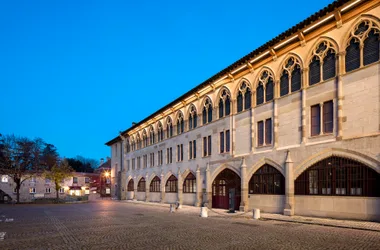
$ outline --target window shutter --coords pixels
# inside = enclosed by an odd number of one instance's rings
[[[283,96],[288,94],[289,92],[289,77],[288,72],[284,70],[282,75],[280,79],[280,96]]]
[[[259,105],[263,103],[264,101],[264,89],[261,83],[257,88],[256,91],[256,105]]]
[[[258,122],[258,146],[262,146],[264,143],[264,132],[263,121],[259,121],[261,122]]]
[[[311,107],[311,134],[312,136],[319,135],[320,133],[320,108],[319,104]]]
[[[336,76],[336,55],[334,51],[333,50],[329,50],[326,55],[323,61],[323,80],[326,80],[332,78]]]
[[[267,119],[265,122],[265,144],[271,144],[272,142],[272,123],[271,119]]]
[[[294,92],[300,90],[301,86],[301,78],[302,80],[301,74],[301,70],[299,65],[296,65],[292,73],[291,82],[291,92]]]
[[[266,88],[266,99],[265,101],[267,102],[273,100],[273,93],[274,93],[273,89],[274,87],[273,80],[274,79],[270,78],[267,83]]]
[[[224,132],[220,132],[220,153],[224,153]]]
[[[377,61],[379,61],[380,52],[379,48],[380,46],[379,33],[375,34],[375,30],[371,30],[368,35],[367,39],[364,41],[363,56],[363,60],[364,65],[367,65]]]
[[[333,101],[327,101],[329,102],[325,102],[323,106],[323,122],[324,126],[323,131],[325,133],[332,133],[333,131]]]
[[[312,60],[312,61],[309,66],[309,85],[313,85],[320,82],[320,62],[319,58],[315,56]]]
[[[356,42],[354,38],[352,40],[351,38],[350,44],[346,49],[346,53],[345,62],[346,72],[349,72],[356,69],[360,67],[360,50],[359,43],[357,40]]]

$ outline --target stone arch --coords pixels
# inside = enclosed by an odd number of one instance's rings
[[[307,169],[316,163],[320,161],[329,157],[334,156],[341,157],[357,161],[373,169],[380,174],[380,162],[362,153],[345,149],[334,148],[330,148],[313,155],[304,161],[299,164],[294,170],[294,181],[300,175]]]
[[[199,115],[197,106],[193,103],[192,103],[188,105],[186,111],[185,113],[184,111],[185,117],[184,115],[185,120],[188,120],[188,118],[192,109],[192,107],[194,107],[196,112],[197,117]]]
[[[262,158],[253,165],[247,172],[247,180],[249,181],[252,177],[254,173],[264,165],[266,164],[270,165],[276,169],[285,177],[285,168],[280,164],[270,159],[266,158]]]
[[[314,50],[321,42],[326,41],[330,42],[333,46],[337,55],[340,51],[340,47],[337,41],[334,39],[330,37],[324,36],[320,36],[322,37],[318,37],[318,39],[314,42],[309,51],[307,54],[305,61],[305,66],[303,67],[308,68],[310,63],[310,62],[313,57],[313,52]]]
[[[166,127],[168,123],[169,120],[169,118],[172,124],[173,125],[174,125],[173,122],[172,114],[168,115],[164,118],[164,123],[162,124],[166,130]]]
[[[188,167],[181,175],[182,180],[183,180],[187,177],[189,173],[192,173],[195,177],[196,175],[196,174],[192,169],[191,171]]]
[[[207,187],[209,191],[210,190],[212,189],[212,183],[215,179],[223,170],[228,169],[232,171],[239,176],[240,179],[241,177],[241,176],[240,172],[238,168],[228,164],[222,164],[222,165],[216,168],[211,175],[211,179],[210,183],[207,183]]]
[[[363,14],[356,18],[356,19],[350,26],[350,27],[342,37],[342,39],[340,42],[340,46],[341,51],[345,51],[346,47],[347,47],[347,43],[349,40],[351,36],[351,32],[353,32],[357,25],[359,25],[362,21],[367,20],[373,21],[379,28],[380,26],[380,19],[377,17],[370,14]]]
[[[232,94],[230,89],[226,86],[221,86],[223,87],[219,88],[218,93],[216,96],[216,105],[218,105],[219,101],[220,98],[223,91],[224,90],[226,90],[230,96],[232,101]]]
[[[272,73],[274,82],[274,85],[276,85],[276,79],[277,79],[273,69],[271,67],[264,65],[266,66],[262,66],[260,70],[259,70],[257,75],[255,76],[253,84],[254,90],[256,93],[257,84],[259,80],[262,73],[263,72],[266,70]]]
[[[240,87],[243,82],[246,82],[249,87],[250,87],[252,95],[254,92],[253,83],[252,85],[251,81],[244,77],[242,77],[238,82],[238,84],[236,85],[233,93],[230,94],[232,94],[231,99],[236,101],[239,90]]]
[[[162,184],[163,182],[165,186],[166,184],[166,183],[168,179],[171,175],[174,175],[178,180],[178,178],[177,174],[176,174],[171,171],[170,171],[166,173],[161,181]]]
[[[203,111],[203,108],[207,99],[209,99],[211,102],[213,110],[215,107],[215,100],[213,100],[213,98],[209,95],[205,95],[202,100],[200,108],[200,113],[202,109]]]
[[[148,182],[148,186],[150,186],[150,184],[153,179],[153,178],[157,176],[159,178],[160,178],[161,181],[161,176],[156,174],[154,171],[149,177],[148,180],[145,181]]]
[[[275,75],[277,78],[274,80],[279,81],[281,74],[283,70],[283,66],[287,61],[289,58],[293,57],[299,60],[301,68],[301,70],[303,70],[305,66],[304,62],[301,57],[297,54],[293,52],[289,52],[283,59],[279,65]]]

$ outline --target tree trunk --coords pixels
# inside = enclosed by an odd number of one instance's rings
[[[15,180],[16,184],[16,202],[19,203],[20,201],[20,190],[21,184],[19,179],[17,179]]]
[[[59,201],[59,189],[56,189],[56,200],[58,204]]]

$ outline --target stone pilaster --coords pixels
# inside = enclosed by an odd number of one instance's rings
[[[145,179],[146,181],[146,187],[145,191],[146,189],[145,196],[145,201],[148,202],[150,201],[150,188],[149,177],[147,174]]]
[[[290,151],[288,151],[286,160],[285,165],[285,202],[284,215],[286,215],[290,216],[294,215],[294,183],[293,162],[290,155]]]
[[[246,212],[248,209],[248,183],[246,171],[247,167],[246,165],[245,158],[243,158],[241,168],[241,201],[239,210],[243,212]]]
[[[134,183],[134,190],[132,200],[134,201],[138,200],[136,198],[137,191],[137,187],[138,183],[137,181],[138,181],[136,177],[137,176],[133,177]]]
[[[125,169],[124,169],[120,172],[121,176],[120,195],[120,200],[126,200],[127,188],[127,180],[126,176],[127,177]]]
[[[344,58],[346,53],[344,50],[343,52],[339,53],[339,62],[339,66],[338,70],[339,70],[338,74],[337,91],[337,95],[336,93],[337,99],[337,125],[335,129],[336,129],[337,140],[341,140],[343,135],[343,118],[344,120],[343,113],[343,102],[344,98],[343,87],[343,81],[342,76],[345,72],[345,62]]]
[[[160,203],[164,203],[165,199],[165,187],[166,183],[164,181],[164,175],[165,174],[161,173],[161,188],[160,186],[161,190],[161,196]]]
[[[178,188],[177,196],[178,194],[177,201],[179,203],[179,207],[180,209],[183,203],[183,180],[182,175],[180,169],[178,169],[178,180],[177,182],[178,186],[177,190]]]
[[[198,164],[196,171],[196,202],[195,206],[200,207],[202,204],[202,189],[201,172]]]
[[[208,208],[212,208],[212,185],[211,174],[210,170],[209,163],[207,163],[206,172],[205,170],[206,178],[206,198],[207,206]]]

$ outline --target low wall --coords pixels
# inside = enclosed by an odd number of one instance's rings
[[[248,199],[249,203],[248,208],[250,210],[257,208],[261,210],[261,212],[270,213],[281,213],[282,215],[284,208],[285,196],[283,195],[268,195],[250,194]]]
[[[165,203],[176,203],[178,198],[178,194],[176,193],[165,193]]]
[[[145,192],[137,192],[136,195],[136,199],[139,201],[145,201],[145,196],[146,198]]]
[[[132,200],[134,195],[134,191],[127,191],[126,195],[126,199],[128,200]]]
[[[380,221],[380,198],[364,197],[359,197],[319,196],[295,196],[295,214],[298,215],[309,216],[324,217],[328,217],[340,219],[350,219],[367,220]]]
[[[160,202],[161,200],[161,193],[159,192],[150,192],[149,194],[149,198],[150,200],[148,201],[155,202]]]
[[[196,203],[196,193],[183,193],[183,205],[190,205],[194,206]]]

